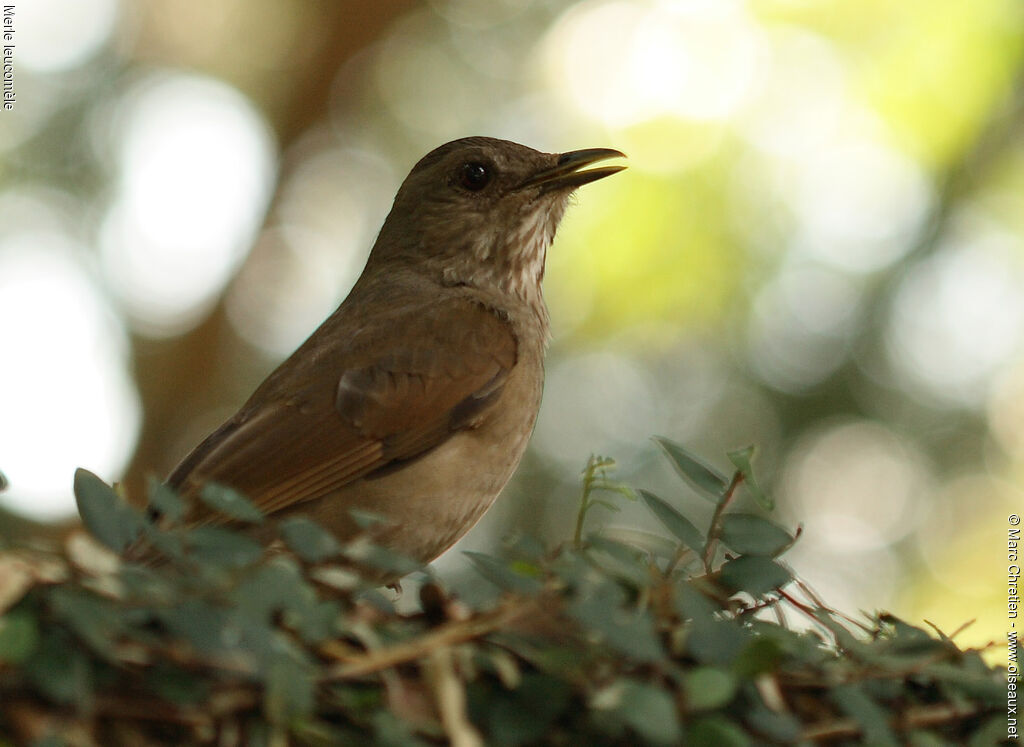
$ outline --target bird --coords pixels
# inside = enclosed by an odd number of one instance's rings
[[[588,166],[625,155],[607,147],[548,154],[507,140],[469,136],[437,147],[419,160],[402,183],[360,275],[344,301],[253,393],[237,412],[186,455],[165,481],[192,505],[186,520],[191,526],[230,522],[195,498],[210,482],[229,487],[246,496],[269,520],[303,515],[344,541],[368,532],[373,542],[426,565],[468,532],[491,506],[519,464],[532,434],[542,397],[545,351],[550,337],[548,312],[542,293],[546,254],[575,189],[623,170],[625,165]],[[261,541],[271,542],[273,530],[264,524],[250,529]],[[357,520],[358,511],[378,517],[369,529]]]

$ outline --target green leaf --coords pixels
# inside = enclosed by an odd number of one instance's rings
[[[291,517],[280,523],[280,530],[282,537],[289,548],[305,561],[313,563],[318,563],[340,554],[342,548],[336,537],[308,518],[302,517]]]
[[[0,618],[0,662],[15,664],[25,661],[35,650],[39,637],[39,631],[35,617],[28,612],[13,611]]]
[[[8,480],[2,471],[0,471],[0,492],[6,490],[9,485],[9,481]]]
[[[780,713],[772,710],[761,704],[754,704],[744,715],[745,722],[750,725],[754,731],[774,741],[771,743],[794,744],[799,742],[801,731],[801,722],[791,714],[784,712]]]
[[[943,651],[953,653],[957,649],[948,639],[944,640],[937,639],[923,629],[909,624],[892,614],[886,613],[879,618],[886,640],[891,642],[891,652],[895,654],[915,655],[926,654],[934,654],[938,659]]]
[[[698,552],[703,548],[706,539],[699,530],[685,517],[665,501],[656,495],[644,489],[637,490],[645,503],[667,530],[680,540],[688,547]]]
[[[654,628],[653,620],[648,610],[633,610],[626,607],[626,595],[622,588],[612,580],[602,579],[599,584],[581,591],[579,597],[568,607],[568,612],[607,645],[638,661],[659,661],[665,658],[665,652]]]
[[[642,588],[650,586],[652,579],[649,562],[646,555],[635,548],[598,536],[589,536],[587,542],[586,557],[600,567],[605,574],[622,580],[636,588]]]
[[[732,664],[747,646],[750,640],[750,634],[735,621],[710,618],[694,618],[686,638],[686,649],[694,659],[703,664],[723,666]]]
[[[712,498],[712,502],[717,503],[722,497],[728,485],[727,479],[715,469],[687,451],[680,445],[664,437],[657,436],[652,439],[661,447],[678,473],[697,490]]]
[[[776,624],[761,620],[753,620],[748,623],[750,628],[757,636],[757,640],[771,643],[776,646],[783,656],[793,657],[810,662],[819,663],[832,658],[832,654],[824,647],[821,638],[813,632],[807,631],[800,633],[787,629]],[[754,670],[746,669],[742,670],[753,675]],[[752,661],[756,661],[761,656],[759,652]]]
[[[384,747],[427,747],[427,743],[417,738],[413,733],[413,729],[408,722],[394,715],[388,708],[375,710],[369,718],[373,728],[373,740],[362,744]],[[342,744],[340,741],[335,744]]]
[[[63,631],[51,631],[49,635],[45,633],[34,654],[24,667],[24,672],[37,688],[50,699],[58,703],[83,705],[92,698],[93,686],[93,673],[90,660],[84,650]]]
[[[746,747],[753,744],[742,728],[723,716],[714,715],[698,719],[688,726],[686,737],[686,744],[695,745],[713,745],[717,747]]]
[[[353,508],[348,511],[353,520],[360,529],[368,529],[378,525],[390,523],[391,519],[379,513]]]
[[[279,555],[257,568],[243,579],[233,591],[231,596],[238,610],[251,617],[269,617],[271,613],[288,608],[303,610],[309,607],[316,599],[315,590],[304,580],[301,568],[294,559],[285,555]]]
[[[753,445],[727,452],[727,456],[734,465],[742,474],[747,488],[751,495],[762,508],[769,511],[774,508],[774,500],[762,490],[754,475],[751,463],[755,450]]]
[[[178,522],[184,514],[186,507],[185,503],[173,489],[153,476],[149,476],[147,480],[148,488],[147,493],[150,506],[171,522]]]
[[[934,662],[923,668],[921,673],[948,686],[950,690],[965,695],[970,698],[988,702],[996,702],[1000,694],[1005,694],[1005,686],[993,680],[989,671],[976,672],[968,670],[962,666],[955,666],[946,662]]]
[[[403,576],[423,568],[422,564],[411,558],[395,550],[377,545],[362,537],[347,544],[343,549],[344,556],[349,559],[373,569]]]
[[[733,668],[736,673],[747,678],[753,678],[759,674],[772,671],[784,657],[785,653],[780,643],[775,639],[762,636],[757,636],[745,648],[737,659]]]
[[[119,635],[126,625],[123,609],[109,599],[70,585],[55,585],[49,591],[49,596],[54,612],[59,615],[70,628],[94,650],[105,655],[111,652]]]
[[[297,633],[307,642],[319,642],[336,633],[336,623],[339,616],[340,608],[337,602],[321,600],[312,585],[306,582],[301,566],[291,556],[280,555],[261,565],[243,579],[231,594],[235,608],[247,618],[258,619],[269,624],[278,621]]]
[[[225,632],[230,614],[227,609],[196,599],[184,599],[178,606],[159,610],[159,617],[173,635],[186,639],[201,652],[215,652],[225,646]]]
[[[468,691],[470,711],[474,723],[487,724],[488,743],[500,747],[516,745],[533,744],[543,740],[551,724],[570,704],[571,690],[569,684],[546,674],[528,673],[523,678],[519,686],[511,690],[500,688],[473,688]]]
[[[793,538],[785,529],[757,515],[744,513],[729,513],[722,518],[720,538],[723,543],[740,555],[776,556],[792,544]]]
[[[1000,715],[998,714],[983,722],[971,735],[966,747],[989,747],[1006,744],[1005,738],[1007,729],[1007,717],[1005,713]],[[1018,736],[1020,732],[1020,727],[1018,723]]]
[[[193,559],[218,565],[238,568],[253,564],[262,556],[263,548],[259,543],[242,533],[221,527],[207,526],[189,530],[186,539]]]
[[[199,496],[208,507],[224,515],[237,520],[250,523],[262,523],[264,519],[262,512],[247,498],[237,491],[227,486],[212,482],[204,485]]]
[[[733,592],[745,592],[756,598],[761,596],[788,583],[792,577],[791,573],[779,564],[767,558],[751,555],[738,558],[725,562],[720,570],[720,580],[723,586]]]
[[[867,696],[861,687],[855,684],[843,684],[835,687],[831,693],[831,698],[841,710],[856,721],[861,728],[864,743],[874,745],[895,747],[899,743],[888,725],[889,715],[886,711]]]
[[[685,674],[683,681],[687,707],[691,710],[696,711],[718,709],[731,702],[737,691],[739,683],[734,675],[727,671],[712,667],[705,667],[693,668]]]
[[[921,730],[911,731],[907,737],[906,744],[910,747],[946,747],[949,743],[944,739],[935,734]],[[999,744],[994,741],[990,744]]]
[[[624,680],[619,710],[623,719],[638,735],[655,744],[678,744],[682,737],[677,708],[670,694],[661,688],[632,680]]]
[[[151,524],[145,524],[144,529],[145,540],[164,556],[180,561],[185,555],[185,544],[181,533],[164,531]]]
[[[496,585],[503,589],[531,595],[539,593],[543,587],[542,583],[537,579],[520,573],[503,560],[481,553],[467,551],[463,553],[473,564],[479,573]]]
[[[139,536],[141,528],[141,520],[137,513],[120,498],[111,487],[94,474],[80,467],[74,474],[74,491],[79,512],[85,525],[96,539],[115,552],[120,553]]]
[[[315,687],[311,669],[305,662],[298,660],[283,651],[274,656],[268,668],[264,696],[264,711],[271,723],[284,725],[294,718],[307,715],[313,711],[315,700]]]
[[[210,696],[210,683],[203,679],[199,674],[186,671],[177,667],[165,664],[156,664],[153,669],[149,682],[154,689],[161,697],[180,705],[200,705]]]

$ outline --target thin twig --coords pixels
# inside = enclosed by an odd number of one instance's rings
[[[333,667],[324,678],[325,681],[335,681],[359,677],[422,658],[438,647],[454,645],[480,636],[501,628],[526,612],[527,607],[521,599],[511,599],[490,612],[472,619],[449,623],[411,641],[373,650],[359,656],[350,658]],[[321,651],[330,656],[336,655],[333,650]]]
[[[721,531],[721,520],[725,510],[732,501],[738,487],[743,481],[744,477],[741,471],[737,470],[734,474],[721,499],[716,505],[711,521],[703,555],[703,562],[706,572],[710,572],[714,553]]]

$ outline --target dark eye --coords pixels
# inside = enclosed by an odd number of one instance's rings
[[[465,164],[460,168],[459,181],[462,187],[471,191],[478,191],[484,188],[490,182],[492,177],[491,170],[483,164],[474,162]]]

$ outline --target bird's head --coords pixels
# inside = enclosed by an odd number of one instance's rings
[[[442,145],[419,160],[403,183],[371,256],[371,262],[395,259],[417,263],[430,273],[439,273],[444,283],[499,288],[528,300],[539,293],[546,254],[571,193],[580,186],[623,170],[621,165],[584,169],[591,164],[610,158],[624,157],[619,151],[601,148],[555,154],[543,153],[509,141],[472,136]]]

